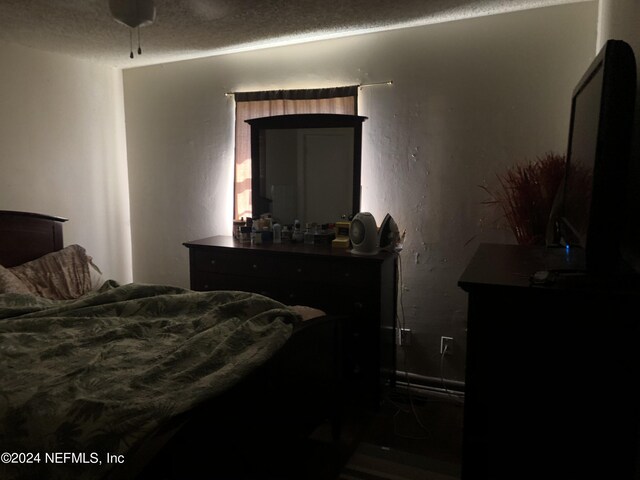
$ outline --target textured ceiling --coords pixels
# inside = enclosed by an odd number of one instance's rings
[[[157,15],[154,24],[140,29],[143,54],[129,59],[129,29],[111,19],[107,0],[0,0],[0,40],[43,50],[62,53],[120,68],[129,68],[243,50],[388,29],[426,24],[580,1],[585,0],[292,0],[155,0]],[[134,35],[134,50],[138,48]]]

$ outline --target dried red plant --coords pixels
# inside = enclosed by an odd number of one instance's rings
[[[565,156],[552,153],[548,153],[524,165],[517,165],[508,169],[503,175],[497,175],[499,187],[495,192],[486,187],[480,186],[493,198],[483,203],[500,206],[503,211],[507,221],[515,236],[518,243],[525,245],[544,245],[549,215],[557,192],[565,173]]]

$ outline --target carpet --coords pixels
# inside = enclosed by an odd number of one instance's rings
[[[456,480],[460,478],[460,469],[459,465],[429,458],[423,456],[366,443],[359,445],[356,450],[340,473],[339,480]]]

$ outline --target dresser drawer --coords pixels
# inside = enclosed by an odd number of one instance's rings
[[[321,258],[310,258],[286,256],[273,257],[276,263],[273,273],[274,277],[298,283],[300,282],[329,283],[331,280],[331,268],[330,263]]]
[[[273,257],[259,254],[260,253],[248,252],[243,254],[229,253],[221,253],[216,251],[198,250],[191,250],[191,266],[199,270],[222,274],[228,274],[254,276],[269,276],[273,275],[277,264]]]
[[[253,292],[270,297],[286,305],[305,305],[321,309],[328,312],[335,301],[335,295],[331,288],[322,284],[314,284],[302,282],[295,282],[270,278],[263,278],[256,276],[243,276],[232,274],[223,274],[199,270],[192,272],[192,289],[198,291],[221,290],[232,290]]]
[[[334,261],[330,262],[330,274],[333,284],[342,285],[352,287],[360,287],[367,288],[372,285],[379,285],[380,279],[380,265],[374,262],[356,261]]]
[[[280,286],[277,282],[270,282],[263,278],[248,276],[242,276],[231,274],[224,274],[202,271],[196,271],[192,273],[192,289],[198,291],[225,290],[243,291],[257,293],[267,296],[284,303],[282,299],[282,294]]]

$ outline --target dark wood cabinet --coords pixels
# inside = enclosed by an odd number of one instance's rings
[[[238,290],[255,292],[268,296],[288,305],[306,305],[321,309],[329,314],[345,315],[345,354],[348,377],[353,384],[360,384],[368,391],[379,397],[381,390],[392,383],[395,373],[395,325],[397,282],[397,255],[387,252],[366,256],[353,255],[349,251],[328,246],[287,243],[282,244],[266,243],[255,245],[243,244],[231,237],[217,236],[184,243],[189,248],[191,289],[196,290]]]
[[[640,343],[640,284],[636,276],[595,277],[579,273],[583,262],[578,252],[512,245],[481,245],[460,279],[459,286],[468,292],[468,328],[462,480],[517,478],[598,478],[627,479],[638,478],[638,434]],[[552,272],[548,282],[537,282],[532,275],[541,271]]]

